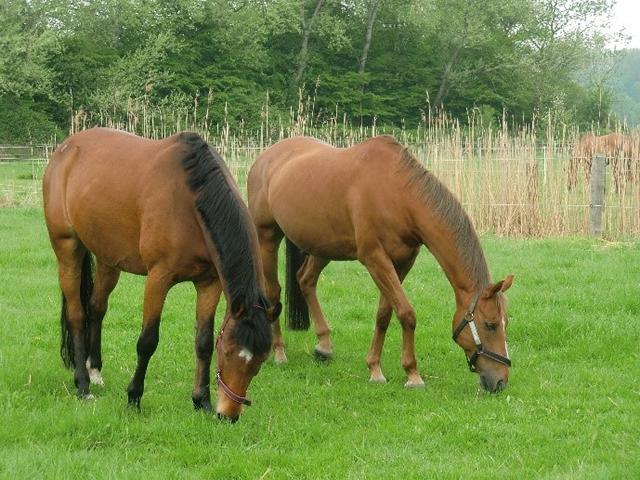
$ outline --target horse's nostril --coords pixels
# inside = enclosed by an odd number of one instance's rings
[[[497,382],[495,390],[497,392],[499,392],[505,388],[506,384],[504,380],[502,379]]]
[[[490,390],[489,384],[485,376],[481,375],[480,378],[480,383],[483,389],[488,390]]]

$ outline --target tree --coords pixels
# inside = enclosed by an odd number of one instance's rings
[[[12,0],[0,4],[0,48],[2,52],[0,58],[0,141],[46,141],[58,133],[54,120],[57,100],[52,87],[53,72],[48,66],[48,60],[60,52],[59,44],[55,34],[49,29],[45,18],[40,10],[40,1]]]
[[[371,45],[373,33],[373,29],[376,19],[379,7],[381,6],[382,0],[369,0],[365,2],[367,14],[365,41],[363,46],[358,68],[358,73],[364,73],[369,52]]]
[[[535,69],[536,84],[532,85],[534,94],[537,99],[535,108],[543,111],[552,108],[559,110],[571,110],[562,94],[567,89],[575,91],[578,74],[584,71],[594,50],[604,48],[604,44],[599,39],[607,38],[604,32],[608,26],[608,16],[614,2],[610,0],[537,0],[527,27],[529,35],[529,54]]]
[[[613,0],[388,0],[6,0],[0,6],[0,101],[7,106],[20,103],[21,123],[30,118],[66,127],[73,112],[125,114],[131,108],[162,108],[213,121],[234,123],[253,128],[260,127],[262,109],[268,96],[270,113],[285,116],[298,99],[299,89],[313,90],[315,117],[322,121],[344,113],[361,124],[386,123],[416,125],[428,109],[442,106],[450,113],[463,118],[468,110],[477,107],[489,116],[504,111],[522,120],[551,109],[565,122],[598,120],[608,113],[610,98],[607,79],[610,74],[602,42],[597,42]]]
[[[312,14],[307,19],[306,4],[304,0],[300,2],[300,18],[302,29],[302,41],[300,51],[298,55],[298,67],[294,79],[294,86],[299,87],[308,63],[308,45],[313,26],[317,18],[324,3],[324,0],[314,0],[311,5],[312,7]]]
[[[3,52],[0,56],[0,95],[9,93],[19,96],[25,95],[30,96],[37,95],[48,96],[50,92],[52,72],[47,68],[47,60],[60,50],[56,37],[46,26],[38,14],[36,9],[37,3],[25,0],[19,1],[14,0],[0,4],[0,48]]]

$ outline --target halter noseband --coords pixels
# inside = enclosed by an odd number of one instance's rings
[[[251,406],[252,402],[247,397],[239,395],[232,391],[230,387],[222,380],[221,373],[218,366],[216,374],[216,381],[218,386],[229,399],[237,404],[241,404],[247,406]],[[221,330],[216,343],[216,349],[218,349],[219,344],[222,338],[226,324],[226,322]]]
[[[507,357],[491,351],[485,350],[480,339],[475,321],[474,314],[477,303],[480,297],[480,293],[476,293],[473,298],[471,303],[465,315],[453,332],[453,340],[455,341],[467,324],[469,325],[476,348],[476,350],[470,358],[465,355],[470,371],[476,372],[476,363],[479,356],[482,355],[487,357],[494,361],[502,364],[511,367],[511,360]]]
[[[216,374],[216,380],[218,385],[229,399],[234,402],[238,404],[242,404],[246,406],[251,406],[252,404],[251,400],[246,397],[238,395],[231,390],[229,386],[224,383],[221,377],[219,369]]]

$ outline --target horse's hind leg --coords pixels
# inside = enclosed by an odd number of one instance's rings
[[[159,341],[159,327],[162,309],[168,291],[172,285],[172,276],[165,273],[150,271],[145,284],[142,330],[137,342],[137,366],[133,377],[127,389],[129,405],[140,408],[140,403],[144,390],[144,382],[149,361],[156,349]]]
[[[221,295],[221,284],[219,279],[213,281],[194,283],[197,293],[195,346],[196,366],[192,397],[194,408],[208,411],[212,410],[210,390],[210,369],[213,350],[214,332],[213,334],[215,312]]]
[[[332,344],[330,335],[331,331],[321,309],[317,296],[317,283],[322,270],[327,266],[330,261],[324,258],[308,255],[297,273],[297,279],[314,323],[315,332],[318,339],[318,343],[315,348],[315,356],[323,361],[332,358]]]
[[[104,385],[101,373],[102,366],[101,349],[101,342],[102,322],[107,310],[109,296],[115,287],[119,279],[120,271],[112,267],[106,265],[98,260],[97,264],[94,288],[91,296],[90,303],[91,307],[89,321],[89,348],[87,361],[87,365],[90,381],[93,384]]]
[[[59,282],[63,297],[62,318],[62,342],[61,353],[66,365],[74,367],[74,382],[77,389],[77,395],[81,398],[89,398],[89,375],[85,363],[87,354],[86,335],[87,315],[88,305],[83,305],[84,290],[90,289],[90,283],[91,270],[89,253],[75,236],[66,236],[56,238],[52,237],[52,244],[57,257],[58,263]],[[83,286],[83,280],[88,283]]]
[[[386,383],[386,379],[383,374],[380,365],[381,355],[386,333],[393,311],[391,304],[382,293],[380,296],[379,305],[376,317],[376,323],[371,345],[367,358],[367,363],[370,373],[370,382],[377,383]],[[401,283],[410,270],[414,263],[417,253],[417,251],[409,260],[396,267],[396,272]]]

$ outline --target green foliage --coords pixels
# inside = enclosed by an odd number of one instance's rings
[[[50,143],[56,138],[64,138],[65,134],[53,120],[52,112],[46,108],[51,106],[50,102],[43,100],[39,102],[27,96],[21,97],[15,95],[5,94],[0,97],[0,143],[8,144],[17,143]]]
[[[462,352],[450,339],[454,294],[436,263],[425,249],[404,284],[417,313],[416,354],[428,387],[422,390],[405,390],[401,356],[401,330],[394,318],[388,331],[382,362],[388,385],[369,385],[365,359],[371,338],[378,293],[363,267],[355,262],[330,263],[319,282],[319,296],[333,330],[335,359],[326,365],[313,362],[314,332],[285,332],[289,364],[266,362],[248,390],[254,404],[234,426],[192,409],[194,287],[185,283],[171,290],[163,314],[160,344],[149,365],[141,413],[127,409],[125,389],[135,366],[144,278],[124,273],[112,296],[103,328],[104,387],[91,387],[98,399],[87,403],[75,400],[72,373],[63,368],[58,354],[60,297],[54,256],[50,248],[40,209],[4,209],[0,215],[0,270],[5,281],[0,292],[0,424],[0,470],[6,478],[262,478],[332,479],[401,478],[637,478],[640,472],[637,420],[640,416],[638,346],[640,339],[634,325],[640,313],[636,276],[629,274],[629,266],[640,262],[639,243],[610,243],[591,239],[535,240],[481,239],[494,277],[514,272],[517,278],[509,292],[509,345],[514,364],[507,389],[496,396],[483,393],[467,369]],[[215,326],[220,327],[221,305]]]
[[[46,95],[50,93],[53,72],[47,66],[47,59],[59,53],[58,37],[54,31],[47,27],[45,19],[41,13],[37,11],[36,4],[24,0],[20,1],[14,0],[0,4],[0,48],[3,52],[0,56],[0,95],[10,94],[31,96],[40,95]]]
[[[609,113],[611,98],[600,79],[584,81],[579,73],[601,62],[593,61],[593,52],[604,51],[599,21],[610,8],[611,0],[488,0],[480,3],[463,0],[373,0],[361,1],[315,0],[237,1],[223,0],[98,0],[84,3],[76,0],[9,0],[0,7],[0,46],[7,54],[0,58],[0,96],[18,96],[36,112],[46,112],[57,126],[66,131],[73,111],[85,113],[96,119],[108,113],[116,123],[143,114],[145,109],[176,109],[176,114],[190,108],[212,125],[226,122],[252,129],[259,129],[268,93],[271,111],[287,112],[296,106],[300,89],[316,93],[314,114],[324,121],[345,114],[354,122],[369,125],[375,123],[417,125],[429,112],[433,114],[441,108],[462,119],[468,110],[483,106],[501,116],[504,110],[513,118],[528,120],[551,109],[567,122],[586,124],[599,121]],[[131,106],[141,106],[142,110],[130,111]]]

